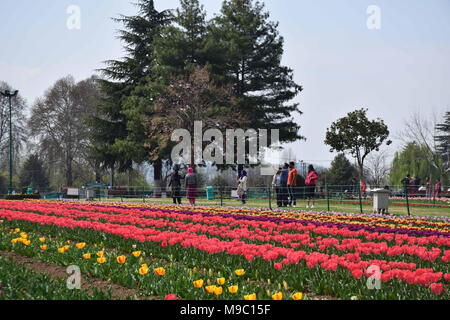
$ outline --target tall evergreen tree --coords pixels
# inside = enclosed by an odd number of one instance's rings
[[[34,189],[42,190],[49,187],[49,180],[45,172],[44,168],[43,163],[39,158],[37,154],[31,154],[28,158],[23,165],[20,172],[19,181],[21,187],[30,187]]]
[[[211,72],[221,81],[232,85],[236,98],[236,106],[250,121],[248,127],[257,129],[262,128],[279,129],[281,142],[290,142],[302,138],[299,134],[300,126],[292,120],[295,113],[301,114],[297,103],[289,103],[302,91],[302,87],[295,83],[294,79],[293,70],[281,64],[283,53],[284,40],[278,32],[278,24],[269,20],[270,14],[264,11],[264,5],[257,1],[249,0],[225,0],[222,5],[221,14],[211,21],[209,28],[210,30],[206,46],[206,51]]]
[[[435,138],[437,145],[437,149],[438,153],[442,155],[444,167],[445,172],[450,172],[450,111],[445,114],[444,118],[444,122],[436,126],[436,130],[438,133]]]
[[[98,106],[98,115],[92,118],[92,126],[96,129],[93,135],[95,139],[94,150],[98,158],[104,165],[111,168],[113,173],[117,163],[120,171],[131,170],[133,161],[139,163],[145,161],[148,150],[145,146],[145,130],[142,124],[142,115],[144,111],[142,104],[136,103],[135,97],[149,94],[140,87],[152,77],[151,67],[154,59],[154,50],[153,45],[155,38],[159,36],[160,28],[170,21],[171,15],[169,11],[156,11],[153,0],[139,0],[136,4],[139,10],[138,14],[134,16],[126,16],[122,15],[114,20],[124,25],[124,29],[119,31],[119,39],[123,42],[126,55],[123,59],[106,61],[106,67],[100,70],[105,78],[101,83],[105,96],[102,103]]]
[[[350,185],[352,177],[354,177],[357,173],[357,171],[344,154],[338,154],[331,163],[331,167],[328,172],[328,179],[327,183],[331,185],[338,186],[346,186]]]
[[[174,21],[175,23],[166,27],[162,30],[161,37],[155,40],[155,52],[157,63],[155,68],[162,79],[167,80],[175,76],[185,75],[187,78],[197,67],[204,67],[206,62],[206,58],[204,50],[207,31],[206,13],[203,6],[196,0],[180,0],[180,8],[177,9]]]

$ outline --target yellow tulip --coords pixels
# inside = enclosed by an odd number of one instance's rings
[[[86,244],[87,243],[78,243],[74,246],[76,246],[76,248],[81,250],[81,249],[85,248]]]
[[[214,285],[209,286],[205,287],[205,290],[209,293],[214,293],[214,292],[216,288],[216,286]]]
[[[204,284],[204,281],[202,280],[196,280],[198,281],[194,281],[193,283],[196,288],[202,288]]]
[[[70,246],[66,245],[63,247],[65,251],[69,250],[70,248]]]
[[[16,228],[14,232],[15,233],[19,233],[20,232],[20,228]]]
[[[99,257],[98,259],[97,257],[97,262],[101,264],[105,263],[106,262],[106,258],[104,257]]]
[[[91,259],[91,254],[89,253],[86,253],[85,255],[84,253],[82,257],[84,257],[82,258],[86,260]]]
[[[244,300],[256,300],[256,294],[249,294],[251,295],[246,295],[244,296]]]
[[[219,278],[218,277],[217,282],[219,285],[224,285],[226,281],[226,279],[222,277],[223,278]]]
[[[58,253],[64,253],[65,252],[65,248],[64,247],[62,248],[58,248]]]
[[[214,290],[214,294],[218,296],[222,294],[223,292],[223,288],[221,287],[216,287]]]
[[[149,268],[145,266],[141,266],[140,270],[139,268],[139,272],[141,275],[145,275],[148,274],[149,270]]]
[[[245,273],[244,269],[237,269],[239,270],[235,270],[235,274],[238,276],[241,276],[245,274]]]
[[[21,238],[26,239],[27,239],[28,235],[24,232],[23,232],[20,234]]]
[[[238,291],[238,286],[230,286],[229,288],[228,286],[228,291],[232,294],[236,294]]]
[[[47,245],[43,245],[39,247],[42,249],[40,250],[47,250]]]
[[[299,292],[296,292],[298,293],[294,293],[292,296],[292,299],[295,300],[302,300],[303,298],[303,293]]]
[[[18,242],[18,239],[12,239],[11,242],[12,243],[14,244]]]
[[[40,239],[39,237],[39,241],[42,243],[46,241],[46,238],[45,237],[41,237]]]
[[[155,268],[154,271],[155,274],[159,276],[164,276],[166,272],[166,270],[162,267],[158,267],[160,268]]]
[[[124,264],[126,263],[126,257],[124,256],[119,256],[118,258],[117,256],[117,261],[118,263],[123,265]]]
[[[281,300],[283,299],[283,295],[282,292],[277,292],[279,293],[274,293],[276,294],[272,295],[272,299],[275,300]]]
[[[132,254],[133,256],[137,258],[141,256],[141,251],[134,251]]]
[[[100,251],[96,253],[97,256],[101,258],[102,257],[104,257],[104,251]]]

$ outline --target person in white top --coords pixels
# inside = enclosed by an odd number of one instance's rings
[[[282,207],[282,195],[280,187],[281,183],[281,178],[280,180],[281,174],[281,172],[282,168],[279,168],[273,177],[272,184],[273,189],[275,190],[277,202],[277,205],[279,208]]]
[[[246,171],[247,170],[242,170],[242,171],[238,180],[238,187],[237,191],[238,195],[241,200],[243,204],[246,204],[246,200],[247,194],[246,194],[248,189],[247,187],[248,175]]]

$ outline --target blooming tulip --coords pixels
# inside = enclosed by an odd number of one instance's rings
[[[65,252],[65,248],[63,246],[62,248],[58,248],[58,253],[64,253]]]
[[[45,242],[46,240],[46,238],[44,237],[40,237],[39,240],[41,243]]]
[[[137,258],[141,256],[141,251],[136,251],[132,252],[132,255]]]
[[[228,286],[228,291],[232,294],[236,294],[238,292],[238,288],[240,287],[236,286],[230,286],[229,288]]]
[[[106,262],[106,258],[104,257],[99,257],[98,259],[97,257],[97,262],[101,264],[105,263]]]
[[[204,284],[204,280],[197,280],[193,282],[194,286],[197,288],[202,288]]]
[[[302,300],[303,298],[303,293],[299,292],[296,292],[298,293],[294,293],[292,296],[292,299],[295,300]]]
[[[281,300],[283,299],[283,295],[282,292],[280,292],[273,294],[272,297],[273,300]]]
[[[42,245],[40,246],[41,250],[47,250],[47,245]]]
[[[226,279],[222,277],[217,279],[217,283],[220,285],[224,285],[226,281]]]
[[[124,264],[126,263],[126,257],[124,256],[119,256],[118,258],[117,256],[117,261],[118,263],[123,265]]]
[[[166,294],[165,300],[178,300],[176,295],[174,294],[168,294],[167,296]]]
[[[244,296],[244,300],[256,300],[256,294],[254,293],[252,294],[246,295]]]
[[[166,270],[162,267],[158,267],[160,268],[155,268],[154,271],[155,274],[159,276],[164,276],[166,272]]]
[[[245,272],[244,269],[237,269],[239,270],[235,270],[235,274],[238,276],[240,276],[244,275]]]
[[[214,285],[210,285],[212,286],[206,286],[205,289],[208,293],[214,293],[216,288],[216,286]]]
[[[223,289],[220,285],[219,287],[215,287],[214,292],[215,295],[218,296],[222,294],[223,293]]]
[[[87,243],[77,243],[76,246],[76,248],[81,250],[81,249],[85,248],[86,244]]]
[[[146,266],[141,266],[141,268],[139,270],[139,274],[144,275],[148,274],[149,270],[150,269]]]
[[[91,254],[89,253],[86,253],[85,255],[84,253],[82,257],[84,257],[82,258],[86,260],[91,259]]]

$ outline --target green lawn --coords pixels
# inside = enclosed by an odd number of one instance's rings
[[[410,206],[411,215],[416,216],[450,216],[450,208],[428,207]],[[360,213],[360,208],[358,203],[349,203],[345,201],[334,203],[330,203],[330,211],[348,213]],[[221,200],[217,200],[209,201],[205,199],[197,199],[197,205],[218,206],[242,206],[241,202],[236,199],[219,201]],[[245,206],[249,207],[264,208],[269,208],[269,200],[253,199],[249,199]],[[393,205],[389,209],[391,214],[407,216],[407,206]],[[138,199],[128,198],[101,199],[103,201],[132,202],[141,203],[145,201],[142,198]],[[145,199],[146,203],[152,203],[171,204],[173,199],[165,198],[159,199],[153,198],[151,199]],[[328,206],[326,201],[317,202],[314,209],[316,211],[328,211]],[[296,208],[288,208],[293,211],[307,210],[305,200],[298,200]],[[369,214],[373,212],[373,206],[365,204],[367,205],[363,205],[363,213]],[[272,201],[272,208],[276,208],[276,202]],[[188,204],[187,199],[183,199],[183,204]],[[393,201],[397,203],[402,202],[397,200]]]

